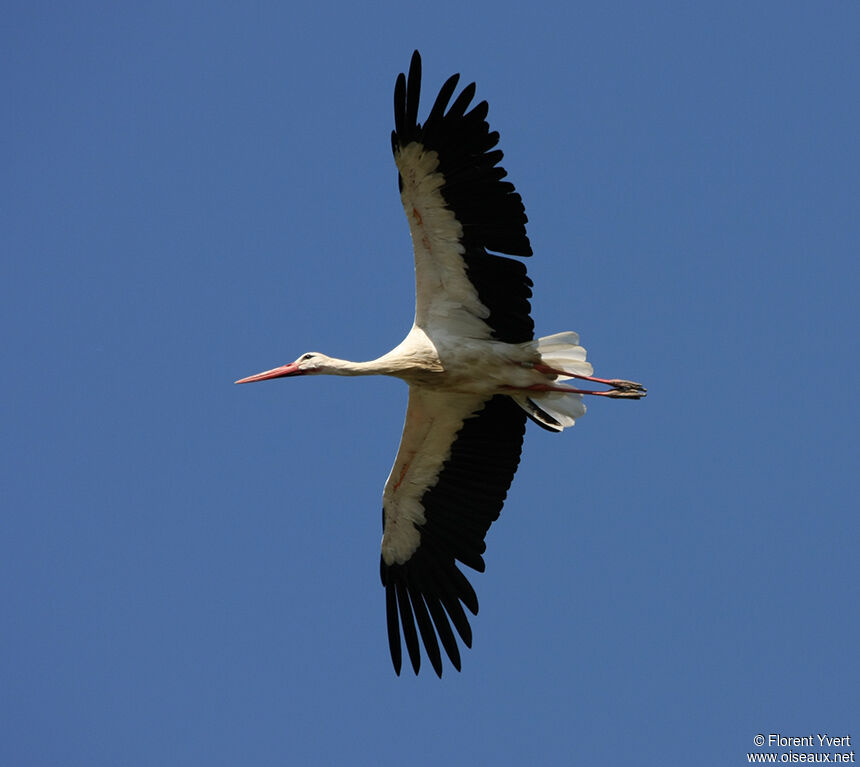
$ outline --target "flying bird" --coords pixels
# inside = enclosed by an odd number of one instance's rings
[[[457,563],[482,572],[485,534],[498,517],[519,462],[527,418],[550,432],[560,432],[585,413],[583,395],[636,399],[645,396],[644,386],[628,380],[596,378],[575,332],[566,332],[535,339],[529,301],[533,287],[522,262],[505,256],[531,257],[523,202],[500,165],[499,134],[488,129],[486,100],[470,108],[477,88],[470,83],[452,100],[460,75],[454,74],[442,86],[424,123],[418,123],[421,59],[415,51],[407,75],[399,74],[394,91],[395,128],[391,136],[401,199],[409,224],[414,252],[416,306],[413,326],[401,344],[373,361],[351,362],[310,351],[291,363],[236,381],[246,383],[284,377],[325,374],[345,376],[386,375],[403,379],[410,389],[401,443],[383,492],[383,529],[380,570],[385,596],[390,657],[399,676],[402,662],[401,632],[414,673],[420,672],[421,644],[437,676],[442,676],[441,646],[458,672],[462,664],[455,632],[468,648],[473,638],[466,610],[476,616],[479,600]],[[590,384],[609,388],[578,388]]]

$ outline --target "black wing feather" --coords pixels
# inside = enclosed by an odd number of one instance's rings
[[[496,339],[510,344],[533,340],[534,325],[530,315],[531,282],[523,263],[494,254],[499,253],[523,257],[532,256],[532,251],[526,232],[527,218],[522,200],[512,184],[500,181],[507,173],[498,164],[504,156],[500,150],[491,151],[499,141],[498,132],[490,132],[486,119],[489,105],[484,100],[467,112],[475,94],[475,83],[468,84],[448,107],[460,75],[450,77],[442,87],[424,125],[417,123],[422,59],[416,50],[412,57],[408,78],[401,74],[395,85],[395,130],[392,134],[392,147],[395,152],[415,141],[439,155],[439,171],[446,180],[440,191],[448,208],[453,211],[463,228],[464,260],[468,276],[490,314],[486,321]]]
[[[471,645],[471,628],[462,606],[477,615],[478,602],[474,589],[457,566],[458,562],[480,571],[483,567],[484,538],[492,522],[497,519],[519,462],[527,414],[507,395],[496,395],[486,402],[484,407],[463,422],[434,486],[425,491],[421,499],[426,521],[419,528],[421,543],[409,560],[401,564],[386,565],[381,559],[381,580],[386,589],[388,632],[392,661],[399,674],[401,651],[399,625],[415,674],[420,669],[419,634],[434,670],[441,677],[441,657],[437,636],[455,668],[460,668],[460,657],[448,618],[467,647]]]
[[[412,604],[413,612],[426,653],[437,675],[441,678],[442,670],[442,663],[440,651],[434,628],[423,597],[426,586],[422,587],[420,571],[414,574],[415,582],[409,584],[409,593]]]
[[[403,628],[404,641],[416,676],[420,669],[420,648],[407,588],[407,579],[403,578],[394,584],[397,596],[397,603]],[[394,651],[391,647],[392,658],[394,658]],[[398,655],[400,651],[398,647]]]

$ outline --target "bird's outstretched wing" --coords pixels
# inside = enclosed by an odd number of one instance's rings
[[[490,131],[486,120],[488,105],[484,100],[467,112],[475,93],[475,83],[466,86],[449,106],[460,75],[454,75],[444,83],[424,124],[417,123],[422,62],[417,51],[412,56],[408,78],[402,72],[397,79],[394,98],[395,129],[392,133],[392,146],[398,170],[401,198],[409,223],[415,255],[416,287],[416,325],[432,336],[436,329],[466,337],[517,343],[533,339],[533,324],[530,313],[531,283],[521,262],[489,253],[493,252],[525,257],[533,254],[525,230],[527,219],[521,198],[511,183],[502,180],[507,172],[498,165],[504,154],[495,148],[500,134]]]
[[[463,606],[476,615],[479,606],[474,590],[457,565],[457,561],[479,571],[484,571],[485,534],[499,514],[519,462],[527,414],[506,394],[489,397],[432,391],[412,385],[400,447],[383,494],[383,532],[380,578],[385,588],[389,644],[396,673],[401,669],[401,627],[409,657],[416,675],[420,667],[420,640],[437,675],[442,676],[440,641],[454,667],[460,670],[460,655],[452,624],[466,646],[471,646],[471,628]]]

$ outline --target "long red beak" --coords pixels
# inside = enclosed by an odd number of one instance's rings
[[[236,384],[248,383],[300,374],[297,363],[292,363],[266,371],[235,381]]]

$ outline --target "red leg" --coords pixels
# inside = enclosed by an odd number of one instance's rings
[[[641,384],[634,382],[621,379],[606,379],[590,376],[581,375],[555,369],[542,363],[534,364],[534,369],[547,375],[565,376],[577,379],[596,383],[611,386],[613,390],[627,392],[645,392],[646,390]],[[586,390],[578,390],[578,393],[603,394],[607,396],[613,396],[608,392],[594,392]]]
[[[627,398],[638,399],[646,395],[644,389],[613,389],[605,391],[600,391],[581,389],[560,385],[555,386],[548,384],[536,384],[526,387],[509,387],[525,391],[550,392],[575,393],[584,395],[605,396],[612,398]]]

